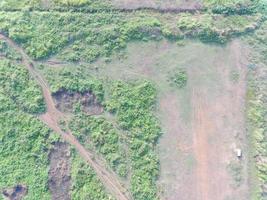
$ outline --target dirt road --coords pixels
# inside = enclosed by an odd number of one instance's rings
[[[41,75],[34,69],[34,61],[30,59],[28,55],[24,51],[24,50],[11,40],[11,39],[0,33],[0,38],[6,41],[9,45],[15,49],[21,54],[22,58],[22,64],[27,68],[29,72],[32,76],[38,83],[41,86],[46,105],[47,109],[45,114],[41,115],[39,118],[49,127],[57,133],[67,142],[72,145],[87,163],[93,168],[97,175],[108,191],[112,194],[119,200],[127,200],[132,199],[128,192],[126,188],[121,184],[117,177],[115,173],[108,170],[100,163],[101,159],[96,157],[96,155],[86,150],[78,141],[72,134],[71,132],[65,133],[67,132],[62,131],[58,124],[59,120],[65,120],[64,114],[57,110],[53,101],[50,90],[48,85]]]

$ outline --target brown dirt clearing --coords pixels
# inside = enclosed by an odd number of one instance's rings
[[[52,198],[52,200],[70,200],[71,177],[70,176],[70,149],[68,144],[59,142],[55,144],[51,151],[49,155],[50,164],[49,175],[49,180],[48,185],[51,192]]]
[[[55,99],[56,108],[63,112],[73,112],[75,108],[75,105],[80,104],[81,106],[81,110],[87,114],[90,115],[97,115],[101,114],[104,110],[102,105],[98,102],[96,97],[93,93],[89,91],[81,93],[68,91],[63,89],[59,91],[56,91],[58,92],[52,94],[54,101]]]

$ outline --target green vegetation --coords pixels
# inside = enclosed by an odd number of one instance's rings
[[[4,41],[1,41],[0,39],[0,56],[2,56],[12,60],[16,60],[19,61],[21,60],[21,56],[13,49]]]
[[[171,72],[170,77],[170,81],[172,85],[174,85],[179,88],[182,88],[186,86],[188,77],[187,74],[186,70],[184,69],[178,69],[174,72]]]
[[[223,42],[232,36],[243,33],[256,28],[261,20],[261,15],[241,16],[233,16],[225,17],[218,15],[202,14],[197,16],[190,14],[180,14],[178,20],[176,15],[165,15],[157,13],[150,15],[141,12],[131,13],[113,12],[106,12],[90,14],[62,12],[0,12],[0,30],[4,32],[11,38],[22,45],[30,56],[36,59],[44,58],[56,54],[66,46],[69,47],[60,53],[59,58],[69,61],[82,61],[91,62],[100,56],[108,56],[114,51],[124,48],[129,41],[136,40],[161,39],[163,36],[172,39],[176,38],[191,37],[199,38],[204,41]],[[174,28],[172,23],[177,20],[177,24]]]
[[[251,198],[254,200],[265,200],[266,191],[267,185],[267,165],[266,161],[267,157],[267,137],[266,132],[267,100],[267,92],[266,94],[267,88],[266,77],[267,71],[266,66],[267,62],[267,58],[266,54],[267,50],[267,42],[266,44],[267,37],[266,30],[267,24],[266,22],[262,24],[262,28],[256,31],[256,33],[247,38],[246,38],[252,48],[253,52],[253,56],[251,62],[249,74],[249,89],[247,94],[248,102],[247,114],[249,135],[251,143],[251,162],[254,164],[251,164],[251,178],[253,182],[253,189]],[[257,68],[260,68],[260,71],[258,72]]]
[[[253,30],[258,27],[258,23],[262,20],[260,15],[243,16],[235,15],[225,16],[214,14],[212,15],[208,14],[204,14],[199,16],[195,16],[191,14],[182,14],[177,23],[178,28],[182,31],[183,35],[187,37],[197,37],[201,40],[205,42],[212,42],[225,43],[230,37],[234,36]]]
[[[127,174],[126,160],[125,162],[126,156],[124,150],[120,144],[120,140],[119,135],[117,131],[113,126],[113,125],[103,118],[97,118],[83,115],[79,115],[74,118],[70,125],[70,127],[74,134],[79,140],[83,144],[89,148],[91,147],[88,143],[89,139],[93,144],[97,151],[103,155],[106,160],[113,170],[117,172],[120,176],[125,177]]]
[[[24,10],[31,8],[38,8],[40,5],[40,0],[18,0],[20,1],[14,0],[4,0],[0,2],[0,9],[7,10],[22,9],[26,9]]]
[[[78,68],[74,70],[67,68],[61,68],[57,70],[49,69],[44,69],[44,74],[51,88],[52,93],[54,93],[62,89],[64,89],[75,92],[79,92],[92,91],[100,102],[103,101],[104,95],[104,91],[102,83],[100,80],[98,80],[87,73],[86,74],[84,69]]]
[[[55,3],[60,5],[71,6],[81,6],[89,3],[91,1],[87,0],[54,0]]]
[[[25,185],[28,190],[28,195],[23,199],[38,199],[40,196],[43,199],[51,199],[47,186],[48,174],[48,152],[52,141],[56,140],[56,138],[51,137],[49,129],[44,127],[40,121],[26,113],[39,113],[44,112],[45,107],[41,91],[40,89],[31,77],[25,67],[18,63],[21,59],[21,56],[4,41],[0,41],[0,54],[6,58],[1,58],[0,65],[0,122],[0,170],[1,177],[0,180],[0,191],[4,189],[13,187],[19,184]],[[26,173],[30,171],[32,173]]]
[[[128,131],[129,131],[128,139],[129,147],[129,151],[132,171],[131,172],[131,185],[130,189],[135,200],[153,200],[157,199],[157,191],[156,182],[159,171],[159,162],[154,149],[158,138],[161,133],[157,120],[152,113],[156,95],[156,91],[153,85],[147,81],[130,83],[119,82],[114,82],[114,84],[111,88],[111,97],[107,104],[107,109],[116,115],[120,127]]]
[[[39,113],[44,112],[45,108],[41,90],[30,76],[25,67],[17,63],[21,59],[20,55],[16,52],[3,41],[0,41],[0,51],[3,57],[0,61],[0,133],[0,176],[0,192],[4,189],[13,187],[19,184],[25,185],[28,190],[28,195],[23,199],[30,200],[34,200],[42,197],[42,199],[51,199],[47,186],[48,174],[48,154],[51,144],[56,138],[51,137],[49,129],[45,127],[40,121],[27,113]]]
[[[41,197],[45,200],[51,199],[47,186],[48,174],[48,153],[52,143],[56,138],[51,137],[49,129],[44,127],[44,125],[38,120],[30,115],[18,110],[12,100],[1,88],[0,91],[0,154],[0,191],[6,188],[9,188],[21,184],[25,185],[28,189],[28,193],[24,200],[35,200]]]
[[[25,67],[19,64],[16,64],[11,61],[7,59],[0,59],[0,83],[2,87],[2,91],[11,99],[12,103],[19,107],[24,111],[30,113],[41,113],[45,111],[45,106],[40,87],[36,84],[34,80],[29,76],[28,72]]]
[[[260,84],[260,81],[252,81],[251,79],[250,85],[248,109],[249,131],[252,144],[253,148],[252,153],[253,158],[256,162],[254,172],[257,180],[258,186],[253,193],[253,199],[258,200],[264,200],[264,193],[266,193],[267,178],[266,173],[267,175],[267,170],[266,159],[267,155],[266,148],[267,150],[266,129],[266,116],[267,112],[266,103],[266,82],[265,86]]]
[[[258,2],[260,1],[256,0],[255,1],[253,0],[204,0],[205,5],[208,7],[210,7],[213,13],[222,14],[233,15],[237,15],[252,14],[257,12]]]
[[[71,164],[72,162],[71,171],[72,184],[71,193],[71,199],[74,200],[88,199],[93,200],[115,200],[114,198],[109,195],[107,195],[103,185],[101,183],[92,169],[78,156],[76,152],[72,152],[72,159]]]

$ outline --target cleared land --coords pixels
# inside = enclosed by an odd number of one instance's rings
[[[178,199],[193,200],[216,199],[220,200],[229,199],[248,199],[247,159],[245,127],[245,107],[247,55],[241,42],[236,40],[225,46],[207,45],[197,42],[186,42],[184,47],[174,43],[164,42],[154,42],[130,44],[126,51],[125,58],[114,57],[110,63],[106,64],[100,60],[97,64],[99,72],[91,71],[99,76],[108,76],[109,78],[129,80],[138,78],[151,80],[156,84],[159,92],[158,110],[157,114],[161,120],[164,131],[158,146],[161,164],[161,173],[159,184],[164,199]],[[174,72],[177,67],[186,69],[188,76],[188,82],[185,88],[180,89],[170,86],[169,76]],[[241,148],[244,154],[241,160],[236,157],[235,148]]]

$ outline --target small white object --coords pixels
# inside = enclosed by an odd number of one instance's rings
[[[240,149],[235,149],[236,154],[238,158],[241,158],[242,156],[242,150]]]

